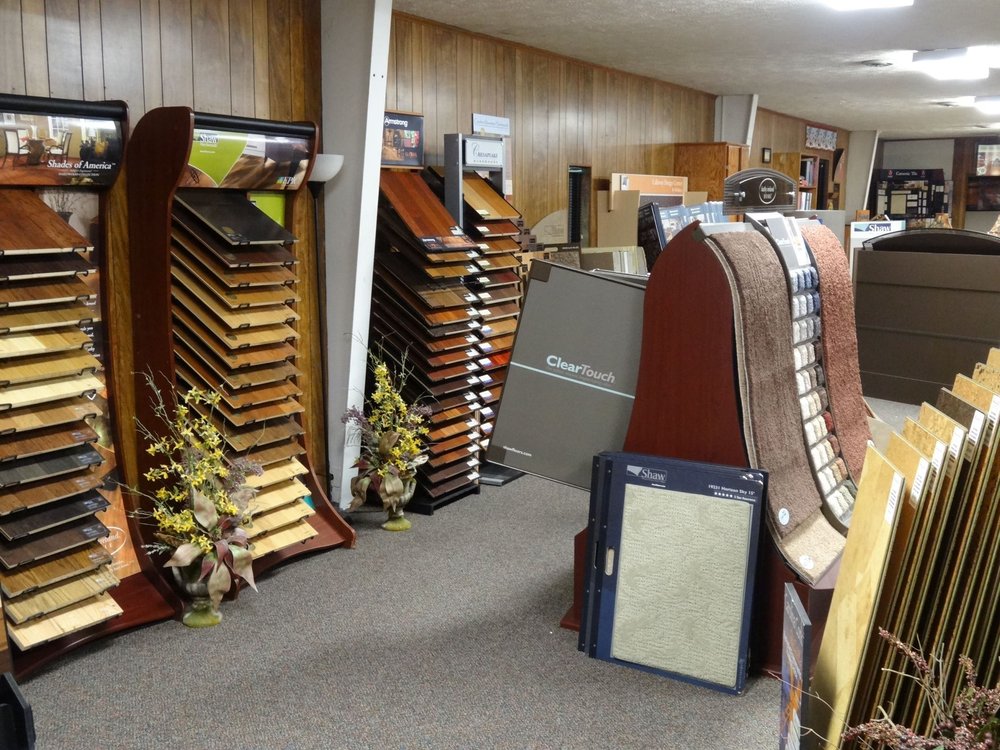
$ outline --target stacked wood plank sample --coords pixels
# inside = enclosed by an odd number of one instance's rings
[[[484,274],[480,261],[485,256],[478,244],[458,228],[442,203],[418,173],[382,171],[370,340],[373,351],[381,351],[408,371],[403,394],[408,401],[425,403],[431,408],[429,446],[430,460],[420,468],[417,492],[409,507],[431,513],[436,507],[478,490],[480,454],[484,437],[481,424],[482,394],[495,386],[495,375],[479,346],[494,335],[494,326],[510,316],[500,310],[495,322],[490,316],[495,308],[484,305],[471,280]]]
[[[102,414],[91,398],[104,390],[103,367],[86,327],[98,318],[91,245],[29,189],[0,190],[0,459],[0,588],[3,592],[6,625],[12,642],[22,651],[122,614],[122,609],[106,592],[119,583],[107,564],[111,559],[99,542],[109,531],[95,515],[109,506],[99,489],[107,470],[103,454],[94,448],[99,435],[88,422]]]
[[[298,399],[302,395],[293,378],[301,374],[294,365],[298,333],[292,326],[300,317],[292,305],[298,301],[296,263],[289,247],[295,238],[240,194],[194,189],[178,191],[174,200],[170,269],[176,380],[181,386],[218,392],[222,398],[210,416],[223,434],[230,458],[247,457],[262,465],[262,475],[250,477],[262,500],[250,506],[255,514],[250,529],[254,558],[312,538],[318,533],[307,520],[315,511],[307,501],[310,491],[299,479],[309,473],[307,467],[293,457],[305,452],[300,440],[304,431],[294,416],[304,411]],[[287,489],[279,495],[272,490],[281,484]]]
[[[905,477],[905,490],[897,495],[895,535],[878,541],[877,549],[856,532],[857,517],[848,537],[843,581],[849,555],[870,560],[882,555],[887,562],[877,571],[869,565],[852,568],[846,583],[835,590],[830,617],[843,625],[824,637],[817,669],[816,691],[833,707],[817,716],[812,725],[834,749],[844,728],[876,718],[881,707],[894,722],[927,735],[935,723],[914,679],[912,665],[878,638],[878,628],[884,628],[902,640],[942,659],[941,668],[952,701],[960,684],[959,654],[969,656],[983,686],[996,683],[1000,645],[996,635],[998,607],[994,592],[1000,579],[997,567],[1000,530],[1000,464],[997,454],[1000,443],[1000,371],[990,363],[1000,364],[1000,350],[993,349],[988,362],[977,364],[971,377],[959,374],[950,388],[941,388],[935,405],[923,403],[917,420],[908,420],[900,434],[892,435],[885,460],[900,477]],[[858,505],[870,489],[867,461],[859,488]],[[858,634],[848,653],[842,637],[847,631]],[[858,591],[865,591],[864,607],[858,607]]]

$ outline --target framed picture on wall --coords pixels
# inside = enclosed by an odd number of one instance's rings
[[[772,149],[765,146],[762,150],[761,160],[763,164],[770,164],[772,160]]]

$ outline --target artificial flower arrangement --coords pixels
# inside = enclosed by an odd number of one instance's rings
[[[171,555],[163,565],[173,570],[179,585],[198,598],[195,588],[204,583],[212,612],[206,612],[204,604],[185,615],[185,624],[214,624],[204,618],[219,620],[218,606],[235,579],[242,579],[256,591],[249,540],[244,527],[251,519],[250,503],[256,491],[246,485],[246,475],[261,473],[260,466],[242,459],[230,460],[223,452],[223,437],[208,416],[219,400],[219,394],[194,388],[178,394],[175,408],[169,409],[151,375],[147,375],[155,414],[167,428],[165,434],[157,435],[140,423],[139,431],[148,442],[146,453],[163,458],[160,465],[146,471],[143,478],[160,486],[151,494],[145,494],[153,508],[134,511],[136,516],[155,527],[154,536],[158,540],[144,546],[151,552]]]
[[[352,502],[351,510],[365,504],[369,487],[377,493],[389,517],[383,527],[389,530],[404,530],[410,528],[410,521],[403,516],[403,508],[416,491],[416,468],[427,460],[424,442],[429,432],[426,422],[431,410],[427,406],[407,403],[399,392],[406,373],[395,379],[386,363],[378,357],[371,357],[374,387],[367,403],[367,412],[357,407],[350,407],[341,420],[354,430],[360,442],[360,454],[354,466],[360,472],[351,481]]]

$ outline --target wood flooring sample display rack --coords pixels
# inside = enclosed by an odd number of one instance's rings
[[[258,490],[250,534],[257,573],[301,554],[353,544],[356,535],[330,503],[311,466],[305,447],[301,384],[320,369],[298,361],[299,321],[320,311],[300,308],[299,285],[314,281],[299,278],[297,240],[288,230],[297,198],[311,168],[318,136],[317,126],[202,114],[181,106],[149,111],[137,126],[129,147],[129,231],[131,236],[136,408],[140,421],[155,425],[144,373],[151,372],[161,386],[212,389],[223,397],[213,416],[224,437],[229,457],[247,457],[263,466],[263,475],[252,478]],[[258,204],[275,203],[278,222],[252,203],[247,193],[252,191]],[[151,468],[156,460],[139,451],[140,471]]]
[[[97,103],[0,95],[4,126],[15,131],[29,154],[10,159],[0,174],[0,591],[5,627],[0,629],[0,670],[24,675],[70,649],[107,634],[173,616],[179,602],[139,545],[137,523],[126,515],[118,471],[123,418],[116,413],[112,369],[115,362],[113,333],[103,323],[114,315],[109,277],[107,216],[110,190],[117,179],[127,131],[127,106],[122,102]],[[68,140],[71,147],[49,155],[48,146]]]

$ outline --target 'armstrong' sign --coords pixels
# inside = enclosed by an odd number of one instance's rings
[[[383,166],[423,166],[424,157],[423,136],[424,123],[422,114],[402,113],[385,111],[383,122],[383,134],[381,162]]]

